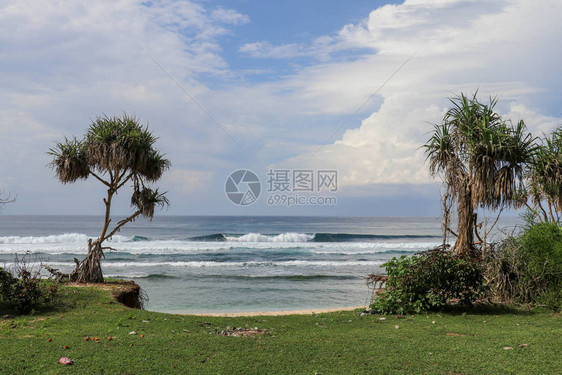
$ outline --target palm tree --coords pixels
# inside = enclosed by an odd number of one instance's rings
[[[457,236],[453,250],[460,256],[477,257],[474,245],[476,214],[475,209],[480,207],[494,209],[509,207],[517,207],[523,203],[524,191],[524,168],[534,152],[534,139],[526,130],[523,120],[514,126],[508,121],[503,120],[494,110],[497,100],[491,98],[488,104],[479,103],[475,93],[471,99],[462,94],[450,99],[452,106],[445,114],[441,124],[434,125],[434,132],[424,146],[431,176],[442,175],[446,188],[446,195],[456,204],[458,220],[456,234],[449,227],[445,228]]]
[[[88,255],[80,263],[75,257],[76,269],[66,276],[73,282],[94,282],[99,283],[104,281],[101,266],[101,260],[107,247],[101,245],[120,230],[122,226],[134,220],[140,215],[152,220],[156,206],[162,207],[170,204],[165,194],[147,187],[147,183],[156,182],[170,166],[170,162],[153,146],[157,138],[152,135],[147,126],[142,126],[136,118],[125,114],[120,117],[98,117],[90,126],[82,139],[72,138],[59,143],[47,153],[53,156],[50,166],[54,169],[57,177],[63,184],[72,183],[80,179],[95,178],[107,187],[107,195],[103,200],[105,207],[104,222],[101,233],[97,239],[88,239]],[[135,209],[131,215],[120,221],[111,229],[111,206],[114,195],[127,183],[131,183],[133,188],[130,205]]]
[[[527,176],[532,205],[525,204],[540,222],[547,222],[560,223],[560,217],[559,213],[562,211],[562,126],[560,126],[553,130],[549,137],[545,136],[541,139],[542,143],[538,148],[529,166]],[[546,209],[542,205],[546,203]]]

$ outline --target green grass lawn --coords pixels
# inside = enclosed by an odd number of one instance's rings
[[[560,314],[539,310],[494,309],[483,312],[424,314],[399,318],[392,316],[360,316],[360,311],[305,315],[241,317],[234,318],[173,315],[130,309],[114,302],[109,291],[90,287],[76,288],[64,287],[62,291],[71,307],[29,316],[0,319],[0,374],[319,374],[560,374],[562,367],[562,320]],[[265,329],[265,333],[239,337],[223,335],[221,331],[233,331],[235,327]],[[70,357],[75,365],[67,366],[58,363],[60,357]],[[85,340],[86,336],[99,338],[99,342]]]

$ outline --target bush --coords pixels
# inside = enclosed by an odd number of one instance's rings
[[[56,302],[58,295],[58,287],[56,283],[52,283],[41,279],[40,270],[34,273],[24,259],[20,261],[16,258],[16,264],[15,268],[18,277],[14,277],[10,272],[0,268],[0,302],[14,309],[17,313],[26,314],[38,309],[51,306]]]
[[[377,296],[371,306],[371,310],[377,313],[392,314],[417,313],[424,311],[443,309],[448,303],[455,302],[462,304],[471,304],[484,294],[483,276],[480,266],[466,259],[460,258],[442,249],[436,249],[420,253],[410,257],[403,256],[399,259],[395,258],[384,264],[388,278],[384,291]]]
[[[519,236],[511,236],[504,240],[492,255],[487,272],[487,277],[492,281],[491,285],[494,293],[500,300],[543,304],[554,310],[559,310],[562,304],[562,231],[558,225],[551,223],[529,225]]]

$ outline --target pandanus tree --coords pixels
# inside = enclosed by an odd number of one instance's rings
[[[525,123],[521,121],[514,125],[509,121],[504,120],[493,110],[498,100],[490,98],[488,104],[480,103],[475,95],[468,97],[462,94],[450,99],[451,107],[445,114],[440,125],[436,124],[432,135],[424,146],[431,176],[442,176],[446,191],[444,196],[456,204],[458,224],[456,234],[449,227],[445,229],[457,236],[453,249],[459,256],[478,257],[474,244],[476,240],[477,208],[486,208],[494,210],[506,207],[517,207],[524,203],[525,192],[524,179],[525,165],[531,160],[535,147],[534,139],[526,130]],[[444,224],[448,226],[447,219]]]
[[[107,247],[102,245],[126,224],[134,220],[140,215],[150,220],[154,216],[155,206],[163,207],[169,204],[168,199],[157,189],[150,188],[148,184],[158,181],[165,170],[169,169],[170,163],[154,146],[156,139],[146,126],[142,126],[136,118],[125,114],[120,117],[99,117],[90,125],[82,139],[72,138],[59,143],[47,153],[54,157],[50,165],[55,171],[57,178],[64,184],[92,177],[100,182],[108,189],[104,199],[105,213],[101,233],[97,239],[89,239],[87,256],[80,262],[75,257],[76,269],[66,276],[71,282],[104,282],[101,264],[101,260]],[[111,227],[111,208],[113,199],[119,190],[128,184],[132,186],[131,204],[134,212]]]
[[[530,204],[526,203],[529,209],[540,222],[548,222],[559,223],[562,210],[562,126],[559,126],[548,136],[541,137],[542,144],[538,146],[533,158],[529,165],[527,174],[528,180],[528,193],[530,197]]]

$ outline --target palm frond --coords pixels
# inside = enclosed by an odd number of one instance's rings
[[[139,189],[135,189],[131,198],[131,206],[136,207],[144,217],[150,220],[152,219],[156,206],[163,208],[170,205],[169,201],[165,195],[167,193],[160,193],[158,189],[154,190],[146,187],[143,187]]]
[[[153,147],[157,139],[149,130],[148,125],[142,126],[136,117],[125,115],[118,117],[109,117],[105,116],[99,117],[92,123],[85,137],[85,142],[87,146],[88,161],[91,166],[102,173],[119,170],[125,170],[135,174],[141,174],[151,181],[159,179],[164,171],[169,168],[170,162]]]
[[[54,169],[57,177],[63,184],[74,182],[79,179],[85,179],[89,176],[90,170],[87,161],[87,157],[84,143],[74,138],[69,140],[66,137],[64,142],[58,142],[46,153],[54,157],[49,166]]]

